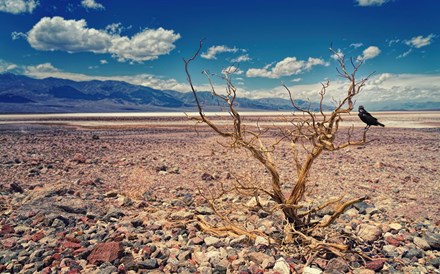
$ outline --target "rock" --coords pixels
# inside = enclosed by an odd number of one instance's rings
[[[119,209],[113,207],[108,210],[106,215],[103,218],[103,220],[108,222],[112,220],[113,218],[118,219],[126,215]]]
[[[381,228],[373,225],[367,224],[362,224],[358,226],[357,232],[357,236],[358,236],[363,240],[367,242],[372,242],[378,240],[381,235],[382,235],[382,231]]]
[[[76,153],[73,157],[72,160],[73,162],[80,163],[85,163],[86,161],[86,160],[85,156],[80,153]]]
[[[139,269],[149,269],[149,270],[158,268],[159,265],[157,259],[147,259],[147,260],[139,262],[138,265]]]
[[[390,225],[389,223],[389,228],[395,230],[399,231],[400,230],[402,229],[402,225],[398,223],[391,223]]]
[[[3,236],[8,234],[12,234],[15,233],[15,229],[10,225],[8,224],[4,224],[6,225],[3,225],[0,231],[0,235]]]
[[[403,257],[406,258],[411,259],[415,257],[416,258],[422,258],[423,256],[423,251],[419,249],[414,249],[412,248],[410,249],[406,252],[404,252]]]
[[[353,204],[353,207],[357,209],[360,214],[364,214],[366,213],[366,209],[369,208],[374,207],[370,205],[363,201]]]
[[[205,215],[212,215],[214,212],[213,211],[210,207],[204,206],[199,206],[195,208],[195,212],[198,214]]]
[[[436,257],[432,259],[429,261],[429,265],[430,264],[435,267],[438,268],[440,267],[440,257]]]
[[[302,273],[305,274],[319,274],[323,273],[323,271],[319,269],[311,267],[306,267],[304,268]]]
[[[427,231],[424,237],[425,239],[432,249],[439,250],[440,250],[440,233],[434,233]]]
[[[207,246],[215,246],[219,244],[220,240],[219,238],[213,236],[209,236],[205,238],[204,241]]]
[[[374,270],[366,269],[354,269],[353,272],[353,274],[375,274],[376,272]]]
[[[365,266],[367,269],[375,271],[380,271],[382,269],[385,262],[385,260],[381,259],[373,259],[372,261],[368,261]]]
[[[210,174],[205,172],[205,174],[204,172],[201,176],[201,179],[205,181],[211,181],[215,179],[215,177],[214,176]]]
[[[266,260],[269,260],[274,257],[272,257],[262,252],[252,252],[248,254],[249,259],[254,262],[260,265]]]
[[[382,247],[382,251],[385,256],[390,257],[396,257],[398,256],[398,252],[396,250],[396,246],[390,245],[385,245]]]
[[[95,245],[90,255],[87,257],[87,261],[91,264],[101,263],[106,262],[111,262],[121,257],[123,252],[122,245],[120,242],[108,242],[104,243],[99,243]]]
[[[348,272],[350,269],[348,264],[344,259],[340,258],[334,258],[330,260],[329,261],[326,266],[325,271],[328,272],[339,271],[344,272]]]
[[[10,188],[11,192],[22,193],[24,192],[23,188],[16,182],[14,182],[10,184]]]
[[[255,246],[259,246],[260,245],[265,246],[269,246],[269,240],[268,242],[267,238],[261,236],[257,236],[255,240]]]
[[[129,206],[133,204],[133,201],[128,197],[121,195],[120,195],[117,200],[119,206]]]
[[[290,274],[290,266],[283,257],[280,257],[275,263],[273,270],[279,273],[280,274]]]
[[[247,243],[249,240],[249,239],[246,235],[242,235],[230,241],[229,244],[232,247],[238,247],[239,245],[243,245]]]
[[[419,237],[414,237],[413,241],[416,246],[424,250],[429,250],[430,248],[430,246],[429,243],[426,241],[427,240]]]
[[[194,214],[193,213],[186,210],[182,210],[175,212],[170,215],[171,219],[174,220],[185,220],[193,218]]]

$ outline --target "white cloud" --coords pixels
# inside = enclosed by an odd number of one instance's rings
[[[27,13],[32,13],[35,8],[40,4],[37,0],[0,0],[0,11],[14,14]]]
[[[262,77],[275,79],[276,78],[281,78],[279,77],[295,75],[311,70],[313,66],[321,65],[328,66],[329,64],[322,59],[309,57],[307,61],[299,60],[295,57],[287,57],[281,61],[276,63],[274,67],[272,63],[262,68],[251,68],[247,70],[246,75],[248,77]]]
[[[426,37],[423,37],[422,35],[414,37],[407,41],[405,41],[406,44],[412,47],[419,48],[430,45],[432,41],[435,36],[434,34],[431,34]]]
[[[13,71],[19,67],[15,64],[10,63],[1,59],[0,60],[0,73],[10,72]]]
[[[379,85],[383,83],[388,79],[392,78],[393,76],[392,74],[388,73],[383,73],[379,75],[373,78],[375,79],[371,82],[375,85]]]
[[[210,46],[212,47],[208,48],[208,51],[201,54],[201,57],[207,59],[211,60],[212,59],[217,59],[216,55],[222,53],[235,53],[240,49],[233,47],[235,48],[231,48],[224,45],[219,45],[221,46]]]
[[[292,82],[298,82],[302,81],[302,78],[295,78],[290,81]]]
[[[344,57],[344,55],[341,49],[338,49],[336,52],[331,55],[331,58],[335,60],[339,60],[339,59]]]
[[[183,92],[187,92],[189,88],[187,83],[181,83],[174,79],[164,79],[164,78],[149,74],[143,74],[128,76],[121,75],[119,76],[95,76],[77,73],[66,72],[54,67],[50,62],[33,66],[26,66],[22,68],[23,74],[31,77],[40,79],[50,77],[80,81],[98,80],[105,81],[107,80],[122,81],[132,84],[146,86],[157,89],[166,90],[174,90]],[[209,86],[196,87],[201,90],[209,90]],[[2,68],[0,60],[0,70]],[[90,67],[92,70],[94,67]]]
[[[248,54],[243,54],[245,55],[238,56],[237,58],[231,59],[231,62],[238,63],[242,62],[246,62],[252,60],[249,56]]]
[[[351,47],[355,48],[355,49],[363,46],[363,43],[354,43],[350,44],[350,46]]]
[[[244,73],[244,72],[237,67],[233,66],[230,66],[222,70],[222,74],[228,75],[229,74],[240,75]]]
[[[411,53],[412,52],[412,48],[410,48],[410,49],[396,57],[396,59],[404,58],[405,57]]]
[[[137,34],[130,38],[125,36],[113,36],[111,49],[109,47],[109,52],[118,57],[118,61],[135,61],[137,62],[157,59],[158,56],[167,54],[175,48],[174,42],[180,38],[180,34],[175,34],[173,30],[166,30],[162,28],[156,29],[147,29]]]
[[[21,38],[27,39],[27,35],[25,33],[19,32],[15,32],[15,31],[11,33],[11,36],[12,40],[17,40]]]
[[[374,46],[371,46],[364,50],[362,56],[358,56],[357,59],[360,60],[365,60],[374,58],[378,56],[381,52],[381,51],[378,47]]]
[[[100,59],[100,64],[106,64],[109,62],[107,60],[103,59],[101,61]]]
[[[174,42],[180,38],[180,34],[176,34],[173,30],[166,30],[162,28],[154,29],[147,29],[134,35],[133,37],[122,36],[102,30],[87,27],[87,23],[84,19],[78,20],[66,20],[61,17],[43,17],[27,34],[27,40],[32,47],[39,50],[50,51],[60,50],[72,53],[79,52],[108,53],[120,61],[140,62],[157,59],[161,55],[167,54],[175,48]]]
[[[89,9],[97,9],[95,10],[105,9],[103,5],[99,3],[98,3],[94,0],[82,0],[81,3],[84,8]]]
[[[380,6],[390,1],[391,0],[356,0],[359,6]]]

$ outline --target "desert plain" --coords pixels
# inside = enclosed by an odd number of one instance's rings
[[[114,272],[177,273],[317,273],[324,271],[332,273],[439,273],[440,207],[440,111],[420,112],[382,112],[374,114],[386,127],[371,127],[366,135],[373,142],[360,146],[352,146],[336,152],[324,152],[314,164],[308,182],[305,202],[320,201],[343,194],[347,199],[368,196],[363,205],[351,209],[341,216],[342,223],[335,224],[335,229],[358,236],[363,245],[376,248],[364,251],[382,260],[322,257],[318,255],[310,261],[262,242],[256,243],[242,237],[211,235],[199,229],[196,216],[212,219],[216,218],[199,191],[208,191],[222,184],[231,184],[231,177],[244,174],[264,184],[269,178],[263,167],[246,152],[229,148],[228,143],[205,126],[195,124],[182,113],[166,114],[98,114],[0,115],[0,227],[0,272],[11,273],[110,273]],[[288,145],[281,144],[274,160],[282,174],[286,196],[293,185],[295,170]],[[288,127],[289,113],[246,113],[243,117],[245,123],[267,127]],[[277,220],[265,215],[243,209],[242,213],[249,228],[276,234]],[[343,118],[339,134],[343,137],[352,126],[356,138],[362,134],[364,126],[355,113]],[[213,113],[212,118],[226,128],[229,124],[228,116]],[[360,230],[378,228],[373,239],[363,239]],[[275,142],[276,137],[269,137],[263,141]]]

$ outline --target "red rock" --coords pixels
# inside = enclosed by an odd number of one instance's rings
[[[388,244],[395,246],[400,246],[404,240],[403,238],[396,236],[397,237],[389,236],[387,237],[385,238],[387,239],[385,239]]]
[[[86,251],[87,251],[87,248],[83,247],[76,249],[73,253],[74,256],[77,256],[81,254]]]
[[[3,225],[1,229],[0,234],[1,235],[3,236],[7,234],[11,234],[15,233],[15,231],[13,227],[10,225],[7,224]]]
[[[7,249],[14,247],[16,244],[16,240],[17,242],[16,238],[12,237],[10,238],[4,239],[2,242],[3,247]]]
[[[372,270],[377,271],[381,270],[384,264],[385,260],[383,259],[373,259],[373,260],[366,263],[365,267],[368,269]]]
[[[62,247],[66,249],[70,248],[73,249],[77,249],[83,247],[78,243],[68,241],[64,241],[62,244]]]
[[[73,158],[72,161],[79,163],[84,163],[86,162],[86,158],[80,153],[76,153]]]
[[[67,236],[64,238],[68,241],[75,243],[80,243],[80,240],[72,236]]]
[[[39,231],[37,232],[31,236],[31,240],[35,242],[39,241],[40,240],[44,237],[44,233],[41,231]]]
[[[123,252],[122,245],[120,242],[109,242],[105,243],[100,243],[96,244],[91,253],[88,257],[87,259],[88,263],[92,264],[96,264],[98,262],[111,262],[120,257],[121,257]]]

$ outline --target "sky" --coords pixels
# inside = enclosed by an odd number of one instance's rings
[[[254,1],[139,0],[0,0],[0,73],[10,72],[35,78],[56,77],[77,80],[119,80],[163,90],[189,91],[183,60],[191,57],[198,48],[199,42],[203,38],[203,47],[200,55],[191,65],[190,69],[198,90],[208,90],[208,83],[200,71],[206,70],[213,74],[215,87],[224,91],[220,75],[233,71],[232,78],[240,96],[254,98],[287,96],[283,83],[291,89],[295,98],[316,100],[322,83],[330,80],[329,98],[340,98],[348,85],[337,74],[338,64],[330,46],[350,63],[350,57],[355,63],[362,60],[363,64],[358,74],[359,79],[373,73],[358,100],[367,104],[384,104],[396,102],[440,102],[440,0],[316,0]]]

